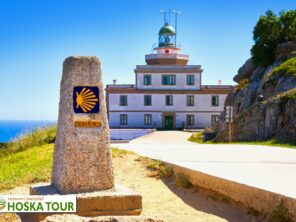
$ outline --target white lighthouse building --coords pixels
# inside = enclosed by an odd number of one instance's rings
[[[154,53],[145,55],[146,65],[137,65],[135,69],[135,84],[116,84],[116,80],[112,85],[107,85],[106,91],[106,95],[109,123],[111,128],[150,128],[167,129],[202,128],[211,127],[217,120],[224,107],[224,102],[227,95],[233,88],[229,85],[202,85],[202,70],[200,65],[188,65],[189,56],[185,54],[180,54],[180,48],[176,47],[176,33],[173,27],[167,23],[159,30],[159,40],[158,47],[154,48]]]

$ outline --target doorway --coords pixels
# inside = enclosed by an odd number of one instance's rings
[[[165,116],[165,121],[163,122],[165,122],[164,126],[165,130],[172,130],[173,128],[173,116]]]

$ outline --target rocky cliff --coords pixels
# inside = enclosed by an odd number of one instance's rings
[[[225,106],[233,106],[234,112],[234,120],[232,124],[232,141],[259,141],[273,139],[288,142],[296,142],[296,42],[286,42],[277,46],[276,55],[276,61],[266,68],[260,67],[256,67],[253,63],[252,59],[248,59],[235,76],[234,81],[238,83],[233,92],[229,94],[226,100]],[[220,122],[216,125],[215,130],[217,134],[215,141],[228,141],[228,123],[225,122],[225,112],[220,115]]]

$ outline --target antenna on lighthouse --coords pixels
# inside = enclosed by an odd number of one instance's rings
[[[179,11],[173,10],[172,12],[175,16],[175,33],[176,31],[175,41],[176,47],[177,45],[177,32],[178,34],[177,29],[177,19],[179,14],[180,16],[181,12]]]
[[[164,25],[166,22],[166,16],[167,12],[163,10],[160,10],[160,14],[163,14],[164,16]]]

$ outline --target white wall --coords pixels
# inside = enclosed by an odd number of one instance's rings
[[[187,94],[129,94],[109,94],[109,111],[122,111],[126,110],[133,111],[143,111],[141,110],[150,111],[208,111],[223,111],[225,99],[227,95],[223,94],[219,95],[219,106],[215,107],[211,105],[211,96],[217,94],[194,94],[194,107],[187,107]],[[144,95],[152,95],[152,106],[144,106]],[[173,95],[173,106],[165,106],[165,95]],[[119,102],[120,95],[127,95],[128,101],[128,106],[120,106],[120,100]]]
[[[110,127],[121,128],[127,127],[132,128],[161,128],[162,126],[162,116],[160,111],[159,113],[153,112],[109,112],[109,123]],[[120,114],[127,114],[128,116],[128,125],[126,126],[121,126],[120,123]],[[144,114],[151,114],[152,116],[152,125],[145,125],[144,122]],[[153,124],[156,123],[156,125]]]
[[[110,112],[109,115],[109,123],[111,128],[153,128],[156,126],[156,128],[163,128],[162,123],[162,112]],[[190,128],[200,128],[211,127],[211,115],[218,115],[221,113],[219,112],[214,112],[210,113],[206,112],[185,112],[176,112],[175,115],[176,115],[175,119],[176,123],[176,128],[182,128],[184,123],[185,124],[185,128],[189,128],[186,125],[186,116],[189,115],[194,115],[195,123],[194,121],[194,126],[190,126]],[[152,126],[148,126],[144,124],[144,115],[147,114],[152,114],[152,122],[157,124]],[[124,126],[120,125],[120,114],[127,114],[128,116],[128,125]]]
[[[147,73],[143,74],[144,73],[137,73],[136,84],[138,89],[187,89],[185,90],[192,89],[198,90],[202,87],[199,86],[201,85],[200,78],[200,73],[188,73],[188,75],[194,75],[195,77],[194,85],[187,85],[187,74],[185,73],[170,74],[156,73],[151,74]],[[176,75],[176,85],[162,85],[162,75]],[[151,75],[151,85],[148,86],[144,85],[144,75]]]
[[[109,94],[109,121],[110,127],[117,128],[123,127],[134,128],[149,128],[154,127],[154,122],[157,128],[162,128],[162,112],[175,112],[176,120],[176,128],[182,128],[184,122],[186,125],[186,116],[191,114],[195,116],[195,125],[191,128],[200,128],[211,127],[211,115],[219,115],[223,111],[225,99],[227,95],[223,94],[219,96],[219,106],[215,107],[211,106],[211,94],[194,94],[195,102],[193,107],[187,107],[187,95],[181,94],[173,94],[173,106],[165,106],[165,94],[152,94],[152,106],[144,106],[144,94],[122,94],[128,96],[128,106],[119,106],[119,97],[121,94]],[[144,114],[152,114],[152,118],[153,126],[146,126],[144,123]],[[128,114],[128,126],[120,126],[120,114]]]

